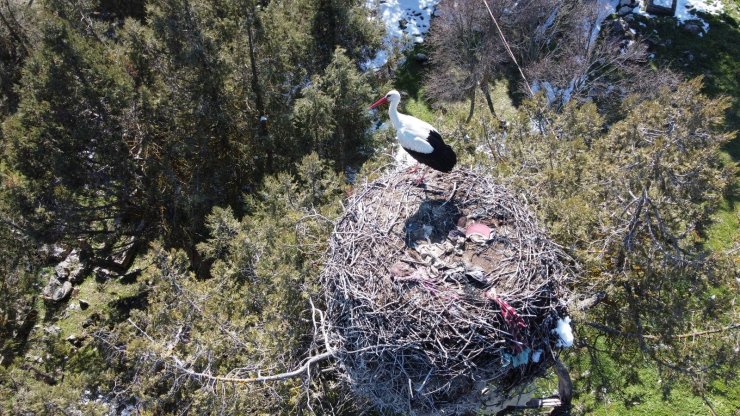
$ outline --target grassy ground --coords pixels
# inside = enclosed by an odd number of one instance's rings
[[[711,415],[709,404],[713,407],[715,412],[720,415],[732,415],[736,409],[734,404],[738,403],[738,387],[731,389],[723,385],[703,397],[693,394],[689,386],[685,384],[676,384],[664,390],[666,383],[653,368],[638,369],[639,383],[631,384],[622,391],[614,392],[603,390],[599,392],[593,391],[586,395],[582,394],[576,404],[574,413],[588,415],[647,415],[656,416]]]
[[[61,336],[65,338],[73,335],[80,336],[86,332],[85,327],[92,321],[102,322],[107,321],[120,321],[126,317],[121,314],[128,309],[125,305],[136,300],[141,290],[138,284],[124,284],[118,279],[98,281],[90,275],[77,288],[62,311],[56,312],[59,316],[57,323],[61,331]]]
[[[30,342],[10,367],[0,367],[0,380],[14,380],[14,394],[10,397],[0,397],[0,414],[5,414],[2,409],[24,409],[24,414],[67,414],[63,411],[69,403],[76,403],[82,408],[82,414],[105,414],[110,411],[99,399],[95,386],[108,380],[115,371],[103,358],[95,344],[91,342],[92,329],[107,322],[119,322],[127,317],[132,306],[140,306],[145,302],[140,285],[134,282],[128,283],[118,279],[98,280],[93,276],[89,276],[75,288],[68,301],[51,304],[39,299],[36,307],[41,313],[41,319],[29,335]],[[47,268],[46,273],[53,272],[51,268]]]

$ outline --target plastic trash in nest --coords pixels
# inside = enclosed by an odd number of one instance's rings
[[[529,362],[531,350],[528,348],[526,348],[519,353],[515,355],[513,355],[505,352],[502,356],[502,365],[505,366],[510,365],[515,368],[519,367],[528,363]]]
[[[571,319],[567,315],[566,317],[559,319],[557,323],[557,327],[551,331],[558,334],[559,338],[558,342],[556,344],[557,347],[567,348],[572,346],[574,341],[574,336],[570,325]]]
[[[468,225],[465,231],[465,236],[475,243],[481,244],[486,243],[490,238],[493,230],[485,224],[481,223],[473,223]]]

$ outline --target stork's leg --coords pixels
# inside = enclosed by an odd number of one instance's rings
[[[427,168],[425,165],[422,169],[422,174],[413,182],[415,186],[420,186],[424,185],[424,178],[427,172]]]
[[[417,162],[414,166],[412,166],[407,169],[407,173],[412,174],[412,173],[416,173],[419,169],[420,167],[420,163]]]

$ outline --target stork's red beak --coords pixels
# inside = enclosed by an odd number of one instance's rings
[[[387,97],[385,96],[383,97],[374,103],[369,107],[369,109],[373,109],[378,106],[386,103],[389,101]]]

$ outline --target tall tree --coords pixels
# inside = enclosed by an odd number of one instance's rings
[[[133,97],[133,86],[129,77],[118,64],[116,55],[99,43],[81,36],[62,20],[50,18],[44,26],[41,47],[33,53],[24,69],[20,90],[19,111],[5,123],[4,133],[8,142],[7,163],[16,179],[6,190],[12,197],[18,211],[26,215],[37,237],[46,240],[89,238],[105,238],[120,227],[136,227],[140,201],[136,198],[140,174],[131,158],[121,157],[130,153],[126,139],[130,133],[127,121]]]
[[[18,103],[19,98],[14,86],[20,79],[22,66],[32,49],[35,41],[36,35],[32,29],[34,25],[34,10],[29,6],[7,0],[2,0],[0,4],[0,118],[5,116],[15,111]]]
[[[343,169],[346,164],[355,159],[362,146],[366,144],[368,139],[366,132],[368,123],[366,107],[371,98],[371,89],[365,78],[356,68],[355,64],[346,55],[343,49],[337,47],[332,60],[323,75],[314,77],[310,85],[303,90],[304,97],[297,100],[294,111],[297,131],[303,133],[302,140],[310,143],[312,148],[325,160],[333,160],[337,169]]]
[[[187,0],[172,0],[159,3],[149,8],[149,24],[151,28],[150,49],[153,56],[142,62],[152,73],[154,85],[145,86],[154,94],[150,99],[152,110],[147,119],[148,131],[150,138],[147,169],[147,177],[157,179],[151,192],[152,204],[160,210],[168,241],[178,241],[178,245],[189,247],[190,254],[195,255],[194,245],[204,237],[203,218],[215,204],[238,204],[244,186],[254,179],[254,173],[244,161],[244,151],[248,151],[253,137],[250,131],[241,131],[241,112],[244,108],[244,99],[233,86],[237,69],[230,51],[234,46],[244,16],[237,12],[237,5],[231,2],[198,3]]]
[[[486,99],[490,112],[495,114],[489,90],[489,83],[497,77],[501,77],[505,70],[502,65],[512,63],[506,47],[510,47],[520,62],[523,52],[531,49],[529,43],[538,29],[551,25],[547,18],[557,9],[558,2],[551,0],[529,0],[525,1],[495,0],[488,2],[495,17],[508,42],[508,46],[503,43],[484,3],[476,0],[442,1],[439,6],[438,17],[434,19],[430,36],[432,69],[426,84],[431,94],[441,99],[454,100],[468,98],[470,102],[468,121],[472,118],[475,108],[475,95],[478,88],[482,91]]]
[[[134,312],[130,320],[114,329],[100,328],[100,348],[112,357],[119,356],[116,349],[125,346],[124,368],[116,374],[117,383],[130,386],[127,396],[136,398],[135,407],[168,414],[185,407],[197,412],[295,414],[320,401],[334,402],[337,392],[319,398],[306,395],[301,379],[289,379],[278,383],[237,385],[225,384],[214,390],[207,376],[231,375],[238,377],[265,371],[279,373],[299,366],[301,359],[311,351],[311,324],[302,318],[310,307],[309,295],[316,297],[318,262],[326,243],[324,238],[340,208],[341,179],[313,153],[296,166],[297,175],[282,173],[266,178],[255,198],[249,198],[250,214],[239,220],[229,208],[214,208],[205,221],[210,236],[197,247],[202,255],[212,261],[209,280],[198,279],[190,269],[190,262],[182,250],[166,250],[161,244],[154,244],[143,263],[147,265],[143,275],[152,283],[148,310]]]
[[[630,383],[639,383],[638,370],[643,364],[657,369],[665,379],[688,379],[697,395],[708,392],[713,381],[730,376],[737,365],[737,355],[729,353],[737,342],[737,310],[730,288],[734,286],[731,253],[710,253],[703,246],[705,229],[734,171],[721,160],[720,147],[731,137],[722,131],[723,113],[729,103],[723,99],[710,99],[700,93],[701,80],[696,79],[671,88],[660,88],[655,97],[634,96],[621,102],[624,118],[605,129],[607,122],[594,103],[568,103],[560,114],[548,109],[552,128],[542,133],[531,128],[534,120],[541,120],[542,103],[527,102],[509,132],[495,168],[505,173],[507,183],[524,194],[551,230],[558,242],[564,245],[582,265],[583,275],[576,290],[585,298],[592,298],[591,309],[581,310],[578,300],[572,307],[581,349],[572,358],[580,373],[588,369],[593,376],[580,378],[592,388],[621,389]],[[625,378],[603,373],[602,360],[617,363]]]
[[[380,45],[380,28],[374,20],[368,18],[370,10],[364,6],[364,2],[357,0],[348,1],[334,0],[312,0],[315,8],[312,25],[318,69],[325,68],[333,59],[336,47],[344,48],[346,54],[358,65],[370,58]]]

